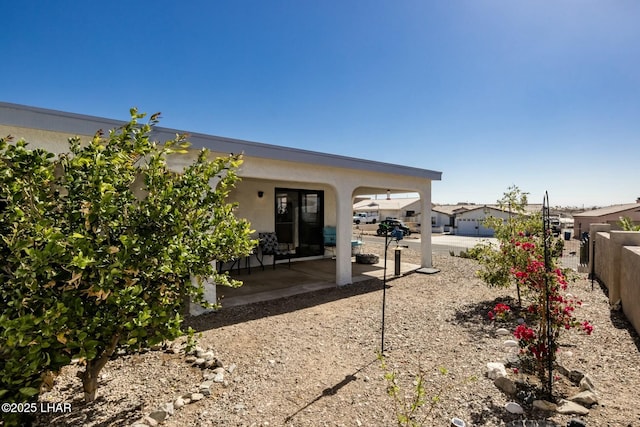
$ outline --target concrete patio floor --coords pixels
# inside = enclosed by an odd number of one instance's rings
[[[232,278],[243,281],[244,285],[238,288],[216,287],[217,296],[224,307],[229,307],[282,298],[328,288],[336,287],[335,280],[336,263],[334,259],[326,258],[317,260],[296,261],[292,260],[290,269],[286,263],[277,264],[275,269],[270,265],[265,265],[264,270],[260,267],[252,267],[250,273],[247,269],[235,270],[228,272]],[[376,264],[357,264],[354,257],[352,264],[352,283],[373,279],[383,280],[384,268],[384,257]],[[420,268],[417,264],[401,263],[400,270],[400,276]],[[395,267],[393,259],[388,259],[387,264],[387,278],[395,277]]]

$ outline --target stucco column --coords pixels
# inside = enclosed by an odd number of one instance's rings
[[[432,241],[431,216],[432,212],[431,207],[431,184],[429,183],[428,187],[419,191],[421,210],[422,213],[421,218],[421,225],[420,229],[421,235],[421,268],[428,268],[432,267]]]
[[[336,221],[336,284],[339,286],[347,285],[352,283],[351,244],[352,236],[353,206],[353,188],[349,188],[345,187],[336,187],[337,206]]]

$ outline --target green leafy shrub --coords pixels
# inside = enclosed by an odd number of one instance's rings
[[[205,304],[203,297],[203,279],[223,285],[236,286],[241,284],[215,271],[213,260],[224,261],[247,255],[255,245],[248,222],[234,216],[235,205],[226,202],[227,196],[238,180],[235,171],[242,161],[238,154],[215,159],[205,150],[199,152],[196,159],[179,174],[169,170],[166,157],[186,154],[188,144],[183,135],[160,146],[148,137],[159,117],[155,114],[146,125],[137,122],[145,116],[132,109],[130,122],[104,136],[99,131],[88,144],[81,144],[78,138],[69,139],[69,153],[57,157],[42,149],[30,150],[24,141],[10,142],[10,138],[0,139],[0,284],[0,399],[10,402],[34,400],[42,386],[51,383],[51,374],[77,358],[85,365],[82,377],[85,397],[89,401],[95,399],[98,373],[119,348],[131,352],[180,336],[184,302],[190,299]]]

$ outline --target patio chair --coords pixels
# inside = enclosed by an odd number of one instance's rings
[[[263,261],[265,255],[271,255],[273,258],[273,269],[275,269],[276,260],[283,259],[288,259],[288,265],[290,269],[292,252],[287,248],[286,250],[281,248],[277,236],[275,232],[266,232],[264,233],[259,233],[259,256],[257,255],[258,260],[264,270],[264,265]]]
[[[324,247],[332,252],[332,257],[335,258],[336,254],[336,227],[328,226],[323,228],[323,243]]]

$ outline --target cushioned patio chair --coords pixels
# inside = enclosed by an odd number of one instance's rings
[[[264,233],[259,233],[259,255],[258,259],[264,270],[264,265],[263,261],[265,255],[271,255],[273,258],[273,269],[275,269],[276,261],[280,259],[288,259],[288,264],[290,269],[291,258],[292,252],[288,249],[281,249],[277,236],[275,232],[266,232]]]
[[[336,254],[336,227],[331,226],[323,227],[323,244],[326,250],[330,250],[332,253],[332,257],[335,258]]]

